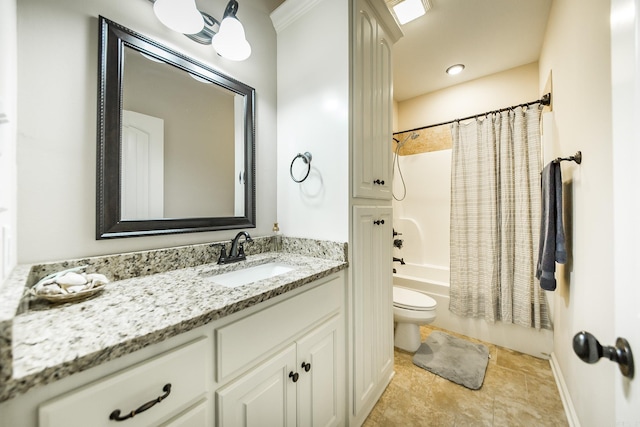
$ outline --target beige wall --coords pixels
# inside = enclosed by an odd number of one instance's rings
[[[95,241],[95,206],[98,27],[98,15],[103,16],[184,53],[256,89],[256,154],[257,228],[249,231],[254,235],[268,235],[276,218],[276,179],[275,175],[276,149],[276,35],[265,5],[261,2],[243,2],[238,12],[253,50],[252,56],[244,62],[228,61],[216,55],[211,46],[201,45],[165,28],[153,15],[151,2],[144,1],[112,0],[61,0],[53,2],[46,0],[22,0],[17,3],[18,35],[18,110],[19,114],[18,131],[18,261],[23,263],[71,258],[207,242],[232,238],[238,230]],[[227,1],[211,0],[206,3],[206,11],[220,19]],[[191,188],[192,192],[199,194],[198,188]]]
[[[398,103],[398,127],[396,131],[401,131],[444,122],[539,99],[540,95],[537,84],[538,80],[538,66],[536,62],[482,78],[453,86]]]
[[[554,0],[550,14],[544,45],[540,59],[540,87],[545,87],[551,72],[554,97],[553,101],[555,120],[552,152],[545,154],[546,158],[570,155],[581,149],[584,159],[581,166],[565,162],[562,167],[565,193],[565,227],[572,255],[567,265],[558,269],[558,287],[556,291],[554,354],[581,425],[585,427],[611,425],[613,418],[614,380],[619,374],[616,364],[603,362],[593,365],[588,365],[579,360],[572,350],[572,336],[581,330],[588,330],[606,345],[616,342],[613,334],[612,179],[612,150],[609,1]]]

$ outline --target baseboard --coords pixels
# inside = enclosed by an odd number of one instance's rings
[[[569,426],[572,427],[581,427],[567,387],[561,370],[554,352],[552,352],[550,362],[551,368],[558,388],[565,412]]]

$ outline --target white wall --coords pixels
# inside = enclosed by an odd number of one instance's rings
[[[16,4],[15,0],[0,1],[0,284],[6,278],[17,262],[17,240],[16,236],[17,196],[16,138],[17,120],[17,69],[16,64],[17,53]]]
[[[449,251],[451,149],[399,157],[399,162],[406,187],[406,198],[401,202],[393,200],[394,218],[411,218],[418,223],[420,236],[405,233],[402,237],[408,245],[401,250],[394,249],[394,255],[404,257],[407,262],[433,265],[449,269]],[[539,99],[538,84],[538,63],[533,63],[420,96],[398,103],[398,131],[412,129],[464,117]],[[394,171],[394,195],[399,198],[405,193],[397,166]],[[421,253],[409,253],[407,247],[423,247]],[[414,246],[411,241],[417,239],[421,242]]]
[[[276,35],[269,17],[269,11],[264,2],[241,2],[238,17],[243,23],[253,51],[252,56],[244,62],[232,62],[217,56],[211,47],[198,44],[165,28],[153,15],[151,3],[145,0],[62,0],[53,2],[46,0],[21,0],[18,4],[18,118],[18,261],[22,263],[114,253],[206,242],[231,238],[237,230],[95,241],[95,205],[98,27],[97,17],[101,15],[197,59],[256,89],[256,156],[257,228],[249,231],[256,236],[270,234],[272,224],[276,219],[276,186],[275,169],[276,155]],[[201,4],[201,8],[220,19],[227,2],[223,0],[210,0]]]
[[[572,350],[572,336],[581,330],[586,330],[594,334],[603,344],[612,345],[615,341],[613,326],[613,275],[612,148],[609,1],[554,0],[540,60],[540,87],[546,85],[551,72],[552,77],[555,124],[553,153],[546,153],[549,157],[571,155],[581,149],[584,159],[580,166],[565,162],[562,167],[565,192],[565,230],[568,236],[571,258],[565,267],[560,267],[557,273],[558,287],[555,293],[555,358],[582,426],[604,426],[613,423],[614,381],[619,375],[617,364],[603,361],[593,365],[588,365],[579,360]]]
[[[281,22],[277,15],[288,14],[302,5],[311,5],[310,10],[302,6],[302,14],[294,21],[280,28],[276,23],[278,32],[278,219],[281,231],[286,235],[346,242],[349,238],[348,230],[349,170],[349,2],[340,0],[321,0],[316,2],[289,1],[274,12],[274,22]],[[294,182],[289,175],[290,164],[295,155],[309,151],[313,156],[311,172],[307,180],[299,184]],[[323,62],[317,59],[323,57],[332,58]],[[295,165],[302,165],[299,159]]]

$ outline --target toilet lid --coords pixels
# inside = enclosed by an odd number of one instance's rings
[[[432,298],[422,293],[408,289],[394,286],[393,289],[393,304],[397,307],[409,309],[411,310],[426,311],[435,309],[437,302]]]

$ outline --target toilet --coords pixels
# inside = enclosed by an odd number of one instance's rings
[[[413,353],[421,346],[420,325],[425,325],[434,321],[436,317],[436,310],[437,302],[432,298],[420,292],[401,287],[393,286],[393,315],[395,324],[394,341],[395,347]]]

